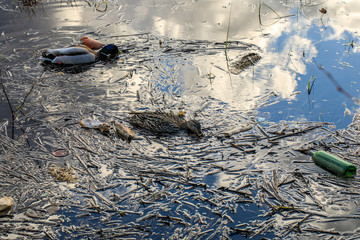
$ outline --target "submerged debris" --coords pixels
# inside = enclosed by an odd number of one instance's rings
[[[28,208],[24,214],[28,217],[36,219],[45,219],[47,216],[46,212],[43,210],[41,210],[29,208],[29,210]]]

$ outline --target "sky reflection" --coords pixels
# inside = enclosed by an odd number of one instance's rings
[[[239,76],[234,76],[230,78],[226,72],[218,69],[226,69],[226,63],[224,54],[220,52],[217,56],[194,57],[191,67],[181,69],[184,73],[185,86],[192,88],[194,84],[206,85],[195,94],[210,95],[231,104],[234,108],[247,109],[256,106],[256,102],[250,102],[257,96],[273,90],[283,99],[291,102],[292,106],[287,106],[287,102],[277,105],[267,110],[272,111],[271,120],[289,120],[289,116],[295,115],[294,108],[301,109],[296,112],[310,121],[333,121],[340,127],[345,127],[351,119],[343,115],[346,105],[352,112],[357,110],[357,106],[343,96],[332,84],[318,68],[317,64],[322,65],[341,83],[342,87],[356,96],[358,91],[352,79],[359,75],[355,64],[358,60],[356,43],[354,49],[349,45],[352,41],[357,42],[358,32],[356,21],[360,4],[355,1],[325,3],[315,2],[308,4],[299,4],[299,2],[290,2],[286,5],[282,3],[268,1],[261,6],[261,26],[259,22],[258,5],[244,1],[233,3],[232,8],[229,2],[220,3],[213,1],[190,2],[173,4],[157,1],[152,5],[132,7],[135,12],[127,11],[123,17],[130,15],[134,16],[130,25],[141,31],[148,31],[152,33],[180,39],[201,39],[225,42],[229,17],[230,15],[230,26],[229,39],[254,43],[263,50],[262,59],[253,69],[249,69]],[[206,76],[211,71],[216,77],[211,87]],[[308,79],[315,79],[314,87],[308,96]],[[323,6],[327,11],[326,15],[319,11]],[[235,58],[237,54],[230,53],[231,57]],[[350,74],[349,78],[343,80],[344,76]],[[302,94],[293,94],[299,90]],[[287,112],[286,116],[281,114]]]
[[[58,47],[76,43],[81,36],[86,34],[99,36],[105,42],[114,41],[121,45],[123,38],[115,36],[148,32],[152,35],[162,38],[201,40],[224,42],[229,28],[229,40],[234,41],[238,40],[258,45],[262,59],[252,68],[247,69],[239,75],[228,75],[225,54],[221,51],[214,55],[188,57],[176,70],[183,87],[183,94],[192,98],[208,96],[219,99],[236,109],[252,109],[258,105],[258,97],[273,91],[277,96],[280,103],[261,110],[269,112],[269,120],[290,120],[299,117],[314,121],[331,121],[337,123],[339,127],[346,127],[351,118],[343,113],[347,108],[353,113],[358,107],[343,96],[318,68],[317,65],[323,65],[337,80],[345,90],[357,97],[359,88],[356,80],[359,74],[358,40],[359,34],[358,23],[360,4],[356,1],[327,2],[313,1],[309,5],[298,1],[277,2],[273,1],[262,1],[259,24],[259,4],[252,1],[170,1],[163,0],[145,1],[136,1],[109,1],[108,11],[102,12],[96,11],[96,2],[82,3],[84,2],[68,3],[63,2],[44,4],[36,8],[36,14],[26,22],[21,19],[16,21],[4,15],[8,22],[1,25],[2,39],[8,42],[8,36],[17,36],[13,40],[34,38],[34,45],[38,42],[38,48],[44,48],[50,43],[41,41],[41,37],[52,35],[51,45]],[[229,50],[230,61],[239,58],[248,52]],[[24,26],[37,34],[32,36],[23,37],[24,32],[13,30]],[[307,87],[309,79],[316,79],[309,95]],[[3,4],[4,13],[14,12],[14,8]],[[170,65],[176,65],[178,59],[166,59]],[[215,77],[211,84],[208,76],[211,72]],[[320,12],[321,7],[327,10],[326,15]],[[7,45],[4,54],[11,49]],[[164,64],[160,61],[156,64]]]

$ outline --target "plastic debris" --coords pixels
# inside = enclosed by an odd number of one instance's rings
[[[102,124],[104,124],[100,121],[88,118],[87,118],[85,119],[84,119],[80,121],[80,125],[85,128],[89,128],[94,129],[100,128],[98,127]]]
[[[2,197],[4,198],[0,198],[0,211],[5,211],[10,209],[13,204],[13,198],[11,197]]]
[[[135,133],[131,129],[126,126],[122,124],[118,123],[115,122],[114,124],[116,131],[116,132],[118,136],[119,137],[125,141],[127,141],[129,144],[131,141],[135,136]]]
[[[51,155],[52,154],[54,157],[64,157],[68,155],[69,153],[69,151],[65,149],[59,149],[52,151]]]
[[[80,125],[85,128],[94,129],[98,129],[102,132],[109,132],[110,130],[110,125],[107,123],[106,123],[96,120],[88,118],[87,118],[80,121]]]
[[[353,177],[356,173],[356,168],[354,165],[326,152],[322,151],[315,151],[317,152],[312,152],[310,153],[314,162],[319,166],[324,169],[337,175],[347,177]]]

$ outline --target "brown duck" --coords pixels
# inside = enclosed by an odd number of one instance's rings
[[[161,133],[165,134],[176,133],[181,130],[185,130],[189,133],[194,134],[199,137],[203,136],[201,129],[201,125],[199,121],[195,120],[186,120],[181,116],[177,115],[172,112],[167,112],[159,111],[151,112],[145,111],[147,112],[131,112],[132,116],[130,119],[131,124],[141,128],[149,130],[156,133]]]

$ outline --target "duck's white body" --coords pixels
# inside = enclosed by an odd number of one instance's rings
[[[56,64],[67,64],[65,65],[71,64],[75,65],[76,64],[83,64],[92,63],[96,61],[96,56],[95,52],[90,49],[86,47],[83,47],[79,46],[77,47],[73,47],[54,49],[50,49],[46,51],[41,59],[42,61],[51,63]]]
[[[81,42],[85,45],[81,45],[64,48],[54,49],[50,49],[42,53],[42,57],[40,58],[43,63],[58,64],[69,65],[86,64],[93,63],[97,61],[105,61],[115,59],[119,55],[120,51],[116,45],[112,44],[105,45],[98,41],[91,39],[87,37],[82,37]],[[96,49],[101,48],[95,52],[92,48]]]

